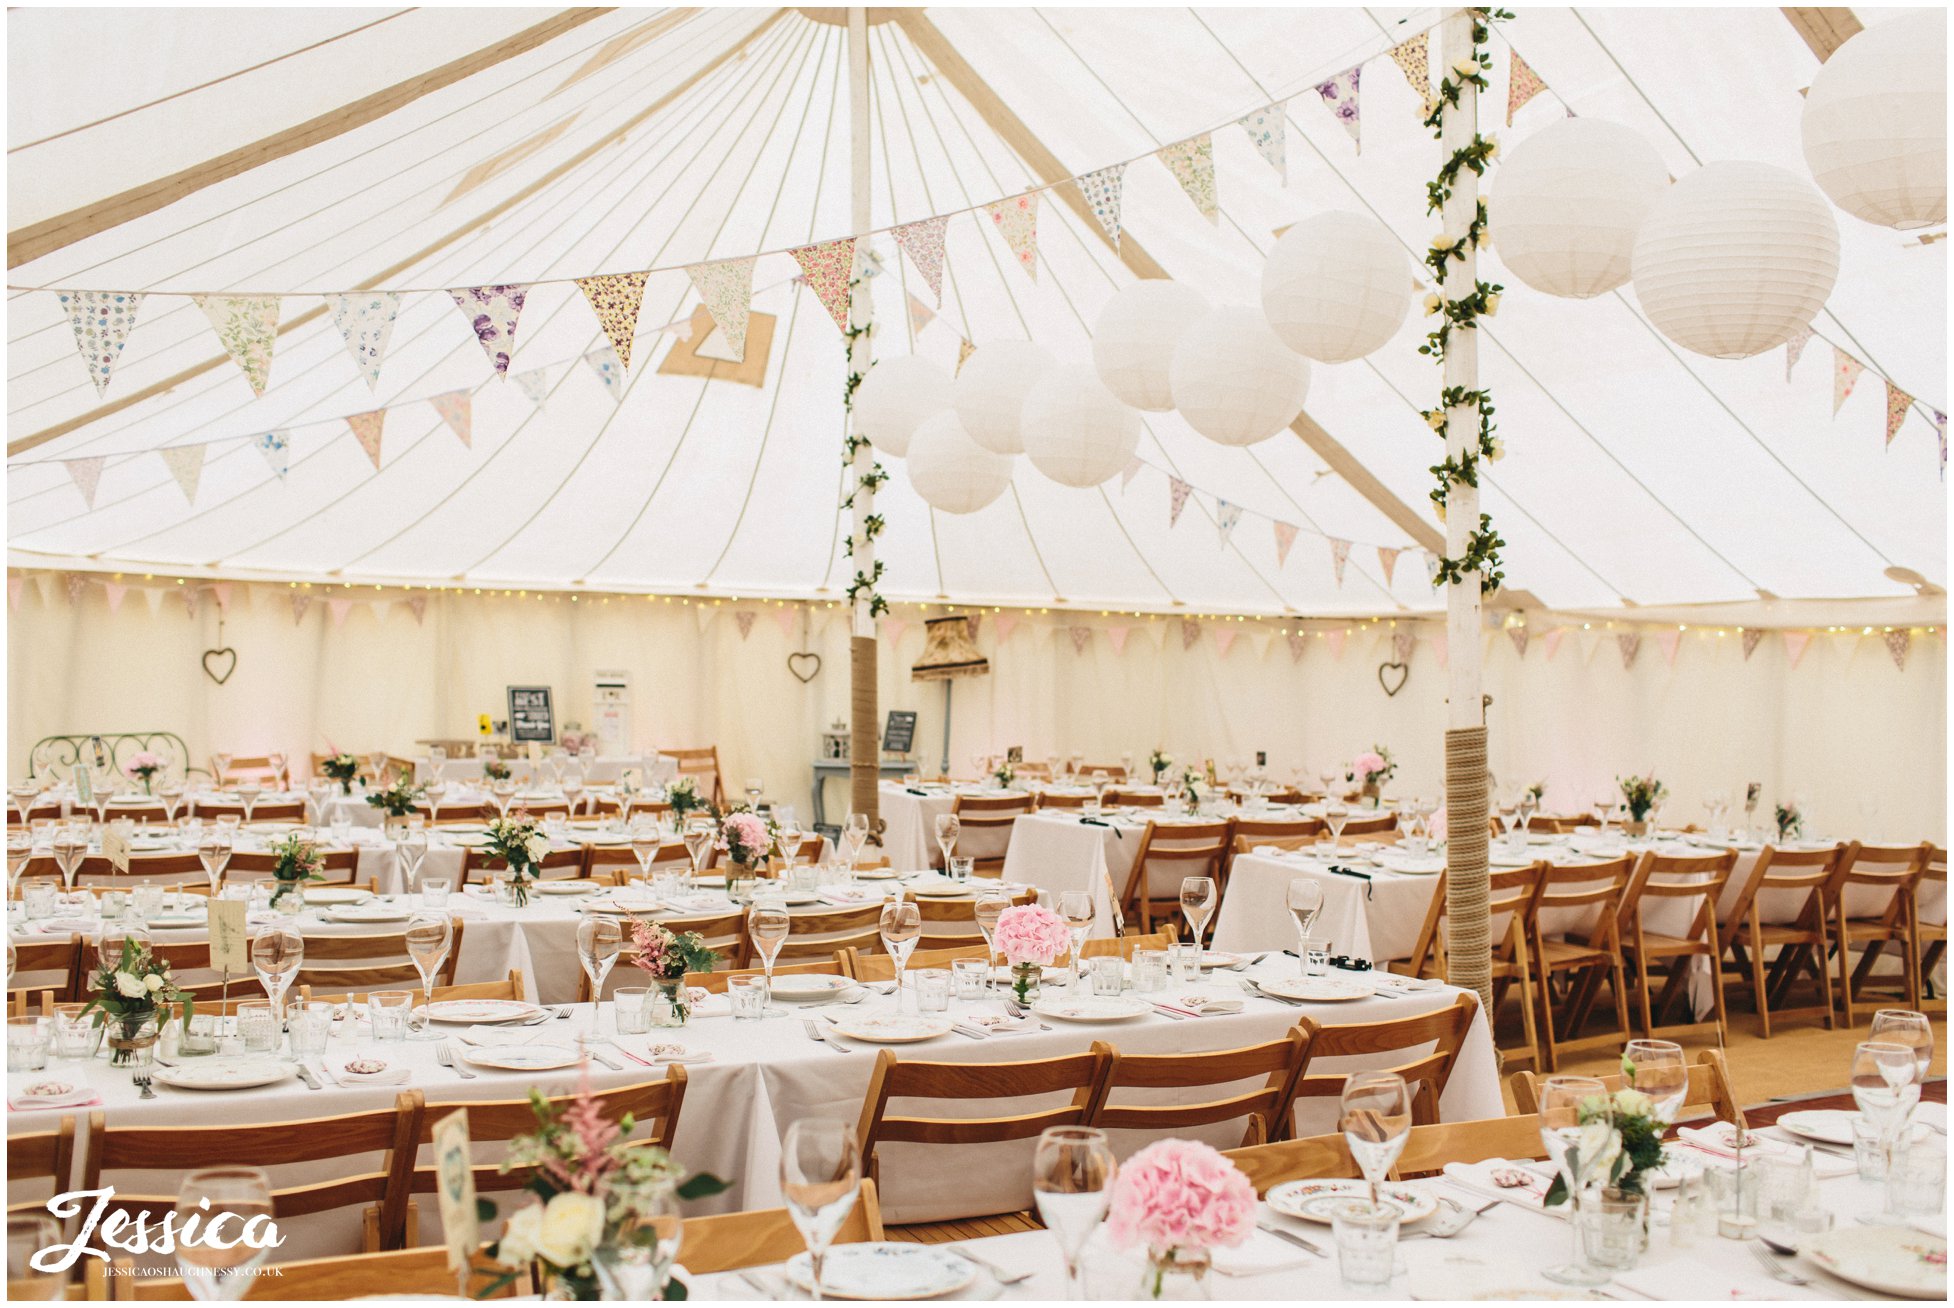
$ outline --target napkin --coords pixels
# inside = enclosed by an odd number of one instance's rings
[[[372,1054],[354,1054],[321,1060],[330,1079],[345,1087],[398,1085],[410,1080],[410,1070],[406,1065]],[[355,1070],[354,1065],[364,1065],[368,1070]]]
[[[971,1016],[957,1022],[954,1029],[968,1035],[984,1038],[995,1036],[1008,1036],[1032,1033],[1039,1029],[1039,1022],[1028,1015],[1018,1016],[987,1014]]]
[[[880,901],[883,897],[883,891],[861,886],[845,886],[826,889],[817,892],[820,899],[825,902],[838,905],[852,905]]]
[[[457,1038],[472,1046],[487,1048],[511,1047],[528,1043],[535,1038],[534,1032],[523,1025],[473,1025],[459,1032]]]
[[[1189,994],[1156,1001],[1156,1006],[1177,1012],[1186,1012],[1198,1016],[1237,1013],[1244,1009],[1244,999],[1238,996]]]
[[[1815,1286],[1804,1290],[1775,1280],[1754,1260],[1733,1260],[1714,1263],[1702,1258],[1651,1260],[1630,1270],[1615,1273],[1614,1285],[1650,1299],[1710,1301],[1782,1300],[1789,1298],[1831,1298]]]
[[[644,1047],[644,1057],[654,1064],[679,1063],[683,1064],[710,1061],[713,1057],[712,1051],[694,1050],[679,1042],[657,1041]]]
[[[1475,1193],[1500,1199],[1530,1211],[1563,1217],[1562,1209],[1545,1209],[1544,1200],[1553,1180],[1553,1173],[1540,1171],[1538,1163],[1495,1158],[1472,1163],[1447,1163],[1443,1169],[1445,1179]],[[1495,1177],[1496,1172],[1503,1179],[1527,1178],[1524,1185],[1503,1187]]]
[[[1680,1127],[1677,1132],[1678,1140],[1695,1154],[1706,1157],[1712,1164],[1734,1164],[1736,1157],[1734,1123],[1718,1121],[1706,1127]],[[1803,1145],[1774,1139],[1751,1130],[1744,1153],[1749,1158],[1800,1159],[1804,1152]],[[1815,1150],[1813,1154],[1813,1172],[1819,1179],[1829,1179],[1856,1173],[1856,1160]]]
[[[74,1086],[62,1093],[40,1095],[24,1093],[8,1096],[8,1107],[14,1111],[31,1111],[61,1109],[98,1105],[102,1103],[99,1093],[91,1086]],[[59,1082],[49,1083],[42,1084],[64,1084]]]

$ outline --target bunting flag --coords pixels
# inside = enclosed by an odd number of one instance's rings
[[[521,284],[497,284],[449,291],[457,307],[467,318],[493,369],[500,376],[507,378],[514,347],[518,320],[529,288]]]
[[[1785,373],[1787,384],[1792,378],[1792,374],[1806,346],[1815,334],[1809,325],[1798,329],[1786,344],[1786,362]]]
[[[1505,627],[1506,633],[1513,644],[1519,657],[1524,659],[1530,640],[1530,629],[1524,626]]]
[[[1429,639],[1437,666],[1441,670],[1447,669],[1449,662],[1449,636],[1443,631]]]
[[[856,238],[847,237],[815,245],[796,248],[789,252],[801,269],[805,283],[827,310],[839,329],[845,334],[849,330],[851,283],[854,273]]]
[[[737,361],[744,361],[752,292],[752,277],[755,259],[750,257],[688,266],[687,272],[705,307],[724,336],[729,351]]]
[[[1285,103],[1272,103],[1237,120],[1262,158],[1274,168],[1283,184],[1287,186]]]
[[[423,594],[414,594],[409,596],[406,602],[418,625],[422,623],[428,602],[427,596]]]
[[[1307,637],[1300,632],[1294,632],[1287,635],[1286,639],[1293,663],[1300,662],[1307,647]]]
[[[1069,628],[1070,637],[1076,654],[1082,654],[1091,640],[1092,630],[1089,626],[1079,625],[1074,625]]]
[[[1632,668],[1640,649],[1642,638],[1639,633],[1617,633],[1616,640],[1624,670]]]
[[[1192,489],[1191,485],[1171,475],[1169,479],[1170,501],[1170,528],[1177,524]]]
[[[243,371],[256,396],[262,396],[267,388],[279,317],[280,301],[276,296],[251,296],[227,297],[198,295],[191,298],[203,310],[227,351]]]
[[[906,298],[910,321],[910,328],[912,335],[919,335],[935,318],[935,312],[926,304],[912,293],[908,293]]]
[[[1123,651],[1131,629],[1123,625],[1105,627],[1105,633],[1115,655],[1123,655]]]
[[[1133,478],[1137,476],[1143,465],[1137,456],[1129,459],[1121,473],[1121,488],[1123,493]]]
[[[794,634],[794,627],[799,615],[799,609],[784,605],[775,610],[775,618],[782,630],[784,636],[791,640]]]
[[[346,420],[361,447],[367,454],[377,471],[381,465],[381,453],[382,431],[387,411],[385,408],[348,416]]]
[[[390,613],[393,601],[387,598],[376,598],[368,602],[370,610],[374,615],[376,623],[384,624]]]
[[[749,637],[757,615],[756,611],[750,610],[739,610],[734,613],[737,628],[743,642]]]
[[[259,451],[275,475],[282,480],[289,470],[291,445],[289,432],[281,430],[261,434],[253,439],[252,443]]]
[[[1329,538],[1329,544],[1332,552],[1333,568],[1337,586],[1341,589],[1352,544],[1348,541],[1336,538]]]
[[[1509,88],[1506,123],[1510,127],[1517,111],[1546,88],[1545,84],[1517,51],[1509,47]]]
[[[576,284],[583,291],[611,345],[622,369],[628,372],[648,271],[597,275],[576,279]]]
[[[1943,411],[1934,410],[1932,420],[1937,432],[1940,478],[1944,483],[1948,457],[1947,426],[1947,416]]]
[[[625,378],[623,363],[612,347],[603,347],[584,354],[584,361],[596,375],[615,404],[622,401]]]
[[[10,575],[7,579],[8,602],[11,611],[18,612],[24,594],[25,578],[18,575]]]
[[[1410,86],[1421,98],[1423,117],[1429,117],[1437,105],[1437,98],[1432,88],[1429,61],[1429,32],[1421,34],[1395,46],[1388,52],[1391,59],[1401,70]]]
[[[1123,198],[1123,175],[1127,165],[1119,163],[1079,177],[1077,181],[1089,208],[1114,246],[1119,248],[1121,240],[1121,217]]]
[[[1217,502],[1216,523],[1220,545],[1225,548],[1242,514],[1242,507],[1223,500]]]
[[[983,615],[981,610],[966,615],[969,639],[974,643],[980,635]]]
[[[1408,663],[1414,651],[1417,638],[1414,633],[1407,631],[1394,632],[1391,638],[1394,661]]]
[[[1781,633],[1786,648],[1789,668],[1795,670],[1804,654],[1811,640],[1811,634],[1807,632],[1796,632],[1787,630]]]
[[[513,375],[509,378],[530,402],[539,409],[545,406],[549,392],[549,380],[546,366]]]
[[[1239,635],[1238,629],[1232,626],[1223,626],[1216,631],[1214,641],[1217,649],[1218,657],[1225,657]]]
[[[1012,198],[991,203],[984,206],[1023,270],[1036,282],[1038,191],[1032,190]]]
[[[159,588],[143,588],[144,599],[150,617],[155,618],[160,612],[161,605],[165,596],[165,591]]]
[[[198,588],[193,587],[185,587],[178,592],[182,599],[188,616],[194,620],[198,615],[200,601]]]
[[[1742,652],[1744,661],[1748,662],[1763,638],[1764,632],[1762,628],[1745,628],[1741,634],[1741,640]]]
[[[467,390],[459,390],[430,397],[429,402],[443,421],[457,436],[465,447],[472,447],[472,393]]]
[[[1884,643],[1897,669],[1903,672],[1910,647],[1910,631],[1904,627],[1884,632]]]
[[[1553,660],[1566,634],[1566,629],[1562,627],[1555,627],[1547,632],[1543,637],[1543,646],[1546,658],[1549,662]]]
[[[165,446],[158,452],[190,504],[194,503],[207,448],[205,444],[200,443],[192,445]]]
[[[1361,128],[1360,91],[1361,67],[1353,67],[1316,86],[1315,90],[1327,109],[1340,121],[1361,154]]]
[[[100,478],[106,462],[104,455],[64,460],[64,465],[77,488],[80,492],[88,509],[93,510]]]
[[[79,603],[86,589],[87,581],[85,574],[72,572],[64,574],[64,582],[67,598],[71,605]]]
[[[1273,523],[1273,530],[1279,569],[1285,565],[1287,556],[1296,539],[1299,530],[1293,525],[1279,520]]]
[[[1219,214],[1211,134],[1204,133],[1189,140],[1171,144],[1156,151],[1156,155],[1169,169],[1200,213],[1212,223],[1219,223]]]
[[[233,582],[217,582],[211,584],[209,588],[221,613],[227,613],[229,601],[233,590]]]
[[[57,293],[60,306],[68,312],[78,349],[99,397],[105,395],[115,365],[134,325],[143,297],[142,293],[106,291],[62,291]]]
[[[1334,657],[1340,661],[1348,634],[1347,629],[1337,628],[1324,633],[1324,639],[1329,646]]]
[[[1914,402],[1913,398],[1889,380],[1886,383],[1886,420],[1885,443],[1889,447],[1903,423]]]
[[[1678,629],[1659,630],[1656,634],[1656,641],[1663,654],[1666,665],[1673,668],[1682,634]]]
[[[342,626],[353,605],[353,601],[345,598],[331,598],[327,603],[332,623],[335,628]]]
[[[326,303],[356,365],[372,391],[377,392],[382,363],[389,344],[401,301],[399,294],[381,291],[327,295]]]
[[[975,352],[977,348],[972,341],[960,338],[958,357],[952,377],[959,376],[962,367]]]
[[[882,620],[883,631],[887,636],[892,647],[899,644],[901,637],[909,625],[908,620],[891,616]]]
[[[1198,641],[1201,635],[1201,626],[1199,622],[1193,619],[1182,618],[1181,623],[1182,646],[1184,651],[1191,649]]]
[[[1438,585],[1438,577],[1441,560],[1439,554],[1429,551],[1424,551],[1424,558],[1425,568],[1428,578],[1428,583],[1432,588],[1436,589]]]
[[[1379,546],[1377,550],[1378,559],[1387,588],[1393,584],[1395,566],[1401,552],[1399,549]]]
[[[945,258],[945,231],[949,220],[947,216],[935,216],[920,221],[896,226],[891,233],[900,249],[907,255],[941,306],[943,269]]]
[[[1007,613],[995,614],[995,624],[997,628],[997,642],[1000,646],[1007,639],[1018,623],[1018,619],[1013,614]]]
[[[103,583],[107,605],[112,615],[117,612],[126,595],[128,588],[126,584],[109,581]]]
[[[1855,358],[1834,346],[1834,416],[1838,413],[1853,389],[1859,376],[1864,370],[1864,366]]]

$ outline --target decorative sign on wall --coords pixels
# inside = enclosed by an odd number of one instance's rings
[[[509,686],[508,691],[509,719],[509,739],[517,743],[532,741],[551,744],[556,740],[551,688],[544,686]]]
[[[882,748],[885,753],[903,755],[910,753],[913,748],[917,715],[915,711],[897,711],[888,712]]]

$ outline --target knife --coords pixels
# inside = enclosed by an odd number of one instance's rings
[[[313,1073],[304,1064],[297,1064],[296,1071],[299,1078],[310,1090],[318,1091],[323,1088]]]
[[[1314,1243],[1290,1231],[1270,1224],[1258,1223],[1258,1229],[1298,1247],[1319,1257],[1327,1257],[1323,1249]]]

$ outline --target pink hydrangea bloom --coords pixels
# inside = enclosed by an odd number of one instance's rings
[[[1447,809],[1442,806],[1432,814],[1428,824],[1429,832],[1429,838],[1434,841],[1443,841],[1448,839],[1448,830]]]
[[[1386,766],[1384,759],[1377,752],[1366,752],[1356,756],[1350,768],[1359,781],[1371,775],[1382,772]]]
[[[1046,965],[1070,949],[1071,943],[1070,933],[1064,921],[1050,910],[1034,903],[1008,908],[1000,915],[993,934],[994,947],[1012,964],[1031,963]]]
[[[1171,1250],[1204,1250],[1241,1245],[1255,1229],[1256,1201],[1254,1188],[1244,1173],[1211,1146],[1191,1141],[1167,1138],[1143,1148],[1122,1166],[1116,1179],[1108,1219],[1109,1234],[1117,1247],[1128,1248],[1140,1242],[1162,1255]]]
[[[743,852],[751,853],[764,851],[770,842],[765,822],[755,814],[748,812],[728,814],[722,825],[722,849],[728,848],[730,843],[736,842]]]

